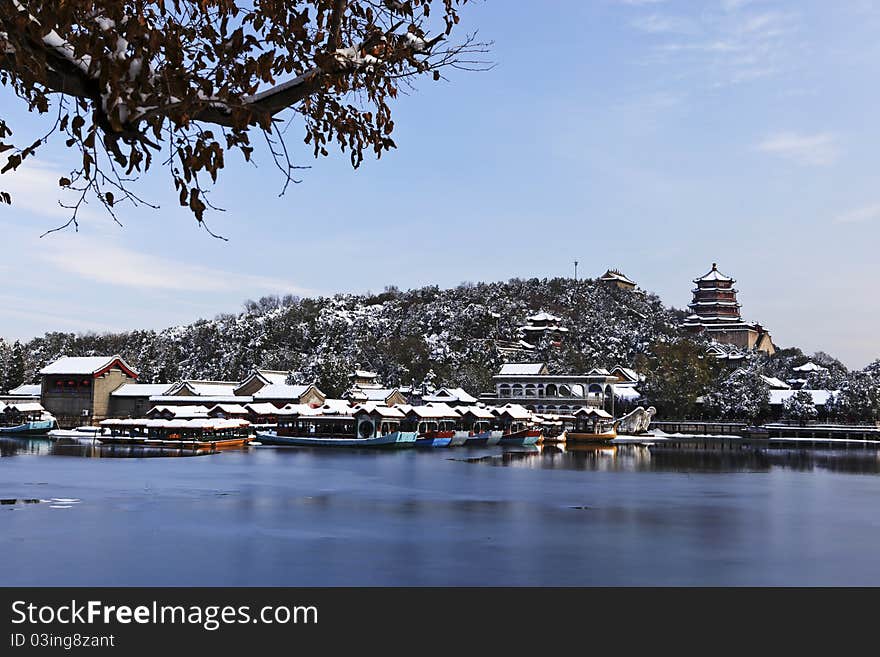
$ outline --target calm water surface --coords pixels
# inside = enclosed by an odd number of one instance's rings
[[[657,454],[636,446],[569,452],[554,448],[357,451],[262,447],[182,458],[90,446],[56,445],[43,440],[0,439],[0,585],[715,585],[880,585],[880,460],[875,452],[771,452],[763,454]]]

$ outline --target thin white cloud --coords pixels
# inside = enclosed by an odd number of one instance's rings
[[[59,200],[66,200],[69,205],[74,199],[69,190],[63,190],[58,184],[61,177],[68,174],[53,164],[34,159],[28,159],[15,171],[0,175],[0,189],[9,192],[14,203],[10,206],[0,206],[0,217],[18,216],[22,211],[52,221],[46,228],[52,228],[70,218],[72,211],[61,206]],[[101,214],[87,207],[83,207],[77,216],[83,220],[103,218]]]
[[[692,34],[700,32],[699,26],[693,21],[689,19],[681,17],[655,13],[635,18],[632,22],[632,26],[640,31],[652,34]]]
[[[40,258],[62,271],[96,283],[132,288],[169,291],[216,292],[240,291],[250,295],[262,293],[285,293],[307,294],[311,291],[300,288],[288,281],[258,275],[224,271],[143,253],[106,241],[66,234],[46,238],[47,242],[40,254]]]
[[[869,205],[846,212],[839,215],[834,218],[834,223],[862,223],[880,220],[880,203]]]
[[[688,12],[672,14],[647,8],[630,22],[631,28],[657,37],[658,41],[654,46],[652,60],[667,68],[674,67],[676,77],[687,76],[699,76],[708,78],[708,86],[715,88],[738,84],[776,75],[795,68],[799,62],[792,54],[798,48],[793,39],[801,29],[801,17],[793,12],[770,11],[751,7],[752,3],[739,0]]]
[[[636,7],[640,7],[645,6],[661,4],[668,0],[617,0],[619,4]]]
[[[839,158],[839,149],[835,137],[831,133],[808,134],[800,134],[792,132],[781,132],[769,136],[760,142],[756,147],[759,151],[786,158],[799,164],[809,166],[826,166],[834,163]]]

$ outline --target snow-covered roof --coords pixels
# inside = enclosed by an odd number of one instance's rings
[[[215,430],[245,427],[251,425],[247,420],[210,418],[196,418],[192,419],[174,419],[170,420],[160,419],[110,419],[102,421],[99,425],[108,427],[119,426],[126,426],[152,428],[179,429],[194,429]]]
[[[541,311],[536,314],[525,318],[529,321],[535,322],[542,321],[557,322],[562,321],[562,318],[551,314],[544,311]]]
[[[360,404],[354,407],[353,415],[360,413],[377,414],[384,418],[404,418],[405,414],[400,409],[383,405],[379,405],[370,403]]]
[[[356,369],[350,378],[356,378],[373,379],[378,378],[378,374],[374,372],[364,370]]]
[[[111,393],[111,397],[150,397],[158,395],[162,395],[169,391],[173,384],[162,383],[160,384],[149,384],[131,383],[129,384],[124,384]]]
[[[207,411],[209,415],[217,412],[229,415],[247,414],[248,410],[243,406],[239,404],[216,404]]]
[[[258,381],[265,386],[275,384],[285,384],[290,374],[288,371],[282,371],[262,369],[256,369],[237,386],[236,391],[245,387],[254,381]]]
[[[311,384],[287,384],[283,383],[279,384],[268,384],[254,393],[253,396],[254,400],[269,399],[286,400],[299,399],[312,387]]]
[[[711,270],[699,278],[694,280],[694,282],[707,281],[728,281],[732,282],[735,280],[719,272],[717,268],[717,263],[713,263]]]
[[[518,404],[509,403],[503,406],[494,408],[495,415],[507,415],[513,419],[518,419],[525,420],[530,419],[532,415],[530,411],[524,407]]]
[[[476,418],[481,419],[493,419],[495,416],[491,410],[485,407],[471,406],[459,406],[454,409],[461,415],[471,415]]]
[[[253,401],[252,396],[230,395],[201,395],[197,396],[189,395],[155,395],[150,397],[149,401],[155,404],[187,404],[196,401],[202,404],[233,403],[239,403],[244,404]]]
[[[95,375],[114,366],[118,366],[131,375],[137,377],[137,372],[118,355],[111,356],[69,357],[62,357],[40,370],[40,375]]]
[[[793,371],[800,372],[808,372],[827,371],[827,368],[817,364],[809,360],[808,362],[798,367],[793,368]]]
[[[771,389],[784,390],[788,390],[792,387],[790,385],[776,377],[772,377],[761,375],[761,377],[764,381]]]
[[[501,368],[499,375],[539,375],[546,372],[546,364],[542,363],[505,363]]]
[[[351,405],[348,400],[340,399],[325,399],[324,404],[320,407],[323,411],[332,413],[343,414],[349,412],[351,409]]]
[[[477,399],[461,388],[449,388],[443,387],[431,394],[423,396],[422,399],[425,402],[443,402],[471,404],[477,402]]]
[[[252,403],[244,405],[246,409],[256,415],[277,415],[278,408],[272,404],[267,402],[261,403]]]
[[[594,408],[581,408],[575,411],[575,415],[579,415],[592,416],[608,419],[614,417],[606,411],[602,409]]]
[[[281,371],[261,369],[257,369],[254,374],[271,384],[285,384],[290,373],[287,371]]]
[[[452,408],[445,404],[431,404],[420,406],[411,406],[406,411],[406,415],[413,414],[422,419],[449,419],[458,417],[458,413]]]
[[[5,405],[4,412],[8,411],[11,412],[16,411],[22,413],[26,413],[43,412],[45,409],[39,402],[13,402]]]
[[[22,396],[41,397],[41,384],[24,384],[10,390],[8,394],[14,396]]]
[[[383,402],[393,394],[399,390],[395,388],[387,388],[355,387],[348,393],[352,400],[360,401]]]
[[[813,404],[817,406],[826,404],[835,391],[823,390],[808,390],[803,389],[799,390],[770,390],[770,405],[780,405],[787,399],[800,392],[806,392],[811,395]]]
[[[604,368],[592,368],[587,374],[587,376],[611,376],[611,372]]]
[[[565,333],[570,332],[568,328],[560,326],[536,326],[526,325],[519,328],[523,331],[536,332],[556,332]]]
[[[616,385],[612,388],[614,389],[614,394],[618,399],[633,400],[640,398],[641,394],[634,386],[626,385]]]
[[[621,365],[615,365],[611,372],[615,376],[625,379],[634,383],[639,380],[639,374],[633,369],[629,367],[624,367]]]
[[[168,396],[173,396],[180,395],[181,391],[188,390],[193,396],[212,396],[210,397],[222,396],[235,397],[235,391],[239,386],[238,382],[222,381],[192,380],[183,380],[167,391],[164,394]]]
[[[621,272],[617,270],[608,269],[604,275],[600,277],[600,280],[605,281],[623,282],[627,284],[636,285],[636,283]]]
[[[314,408],[307,404],[287,404],[283,408],[275,410],[277,415],[287,415],[318,416],[324,414],[324,408]]]
[[[203,405],[156,405],[147,412],[148,416],[163,414],[170,414],[177,418],[193,418],[206,417],[209,410],[207,406]]]

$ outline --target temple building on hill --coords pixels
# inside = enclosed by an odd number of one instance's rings
[[[747,351],[755,350],[773,354],[775,350],[770,334],[760,324],[744,321],[741,316],[737,295],[738,291],[733,287],[735,280],[719,272],[714,262],[711,270],[701,277],[693,280],[698,286],[692,290],[693,299],[689,306],[692,312],[685,321],[684,327],[696,333],[704,333],[715,342],[733,345]]]
[[[526,318],[527,323],[519,328],[520,336],[527,344],[534,345],[540,342],[546,335],[554,344],[558,345],[566,333],[568,333],[568,328],[561,326],[562,318],[556,316],[546,312],[542,311]]]
[[[617,269],[608,269],[605,274],[600,277],[599,281],[606,284],[615,286],[621,289],[630,290],[635,289],[637,284]]]

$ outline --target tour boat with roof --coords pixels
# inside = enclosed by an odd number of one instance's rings
[[[415,445],[419,447],[449,447],[455,437],[456,427],[459,417],[456,411],[444,403],[419,406],[407,406],[402,409],[406,417],[405,425],[408,430],[416,431],[417,437]]]
[[[610,414],[602,409],[594,408],[581,408],[575,414],[575,424],[573,429],[565,431],[565,442],[584,443],[607,442],[617,437],[617,428],[618,424]]]
[[[492,432],[498,436],[498,443],[502,445],[533,445],[539,442],[542,436],[541,428],[535,425],[531,411],[518,404],[510,403],[495,409],[499,429]]]
[[[456,409],[460,415],[456,438],[463,434],[465,446],[481,446],[497,444],[501,434],[493,438],[492,426],[495,420],[495,416],[489,408],[474,406],[461,406]]]
[[[54,417],[46,411],[39,402],[19,402],[7,404],[0,402],[0,435],[38,435],[45,434],[55,426],[56,422]]]
[[[288,415],[279,415],[277,430],[257,433],[257,439],[261,445],[312,447],[382,447],[389,448],[414,446],[416,439],[416,432],[401,430],[401,423],[405,418],[404,414],[396,408],[365,404],[341,413],[337,412],[325,413],[323,409],[299,409]]]
[[[109,430],[109,435],[98,435],[97,440],[104,444],[183,449],[215,449],[225,447],[237,447],[246,446],[252,439],[249,421],[238,419],[204,418],[184,419],[109,419],[101,422],[100,426]]]

